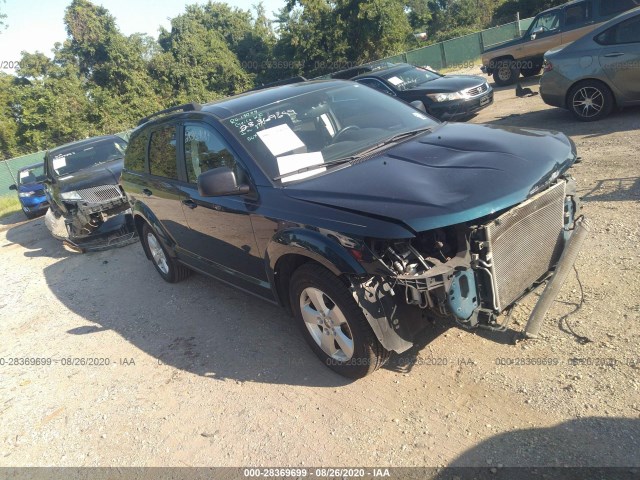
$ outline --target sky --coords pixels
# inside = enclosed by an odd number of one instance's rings
[[[33,52],[38,51],[50,56],[55,42],[62,42],[67,38],[63,21],[64,11],[72,0],[4,0],[0,0],[0,11],[8,16],[4,21],[8,26],[0,32],[0,70],[6,73],[12,73],[6,62],[17,62],[21,57],[21,51]],[[106,7],[116,19],[117,24],[123,34],[144,33],[157,38],[158,30],[161,25],[168,29],[170,24],[168,19],[176,16],[184,11],[185,5],[197,3],[208,3],[201,0],[93,0],[93,3]],[[273,17],[272,13],[284,6],[286,0],[263,0],[268,16]],[[244,9],[250,9],[259,0],[232,0],[227,2],[233,6]]]

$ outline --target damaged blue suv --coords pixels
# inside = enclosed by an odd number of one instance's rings
[[[573,264],[587,231],[569,169],[577,159],[575,145],[563,133],[486,125],[442,123],[389,96],[353,82],[332,80],[300,83],[252,92],[204,105],[192,104],[167,109],[144,119],[130,137],[121,183],[130,198],[135,222],[146,255],[166,282],[178,282],[195,269],[290,310],[310,346],[326,365],[344,376],[360,378],[382,366],[392,351],[402,352],[411,347],[415,334],[433,319],[453,319],[465,328],[503,329],[499,315],[544,281],[548,281],[523,334],[536,337],[543,318]]]

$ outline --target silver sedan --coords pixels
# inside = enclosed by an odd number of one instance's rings
[[[591,121],[598,120],[608,115],[613,108],[640,104],[640,7],[618,16],[581,38],[563,48],[548,51],[545,55],[544,72],[540,82],[540,93],[544,102],[550,105],[568,109],[581,121]]]

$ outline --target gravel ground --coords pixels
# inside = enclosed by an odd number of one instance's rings
[[[199,274],[176,286],[163,283],[137,244],[109,251],[81,255],[67,251],[47,232],[42,219],[22,223],[19,215],[0,220],[0,339],[0,466],[440,466],[640,466],[640,355],[638,351],[640,300],[639,200],[640,109],[627,109],[593,125],[575,122],[567,112],[544,105],[539,96],[519,99],[510,88],[496,90],[496,102],[471,122],[562,130],[573,138],[584,160],[573,169],[593,229],[576,264],[584,295],[575,276],[570,277],[547,317],[539,340],[513,343],[514,333],[522,330],[535,300],[531,298],[516,307],[510,330],[504,333],[470,332],[437,323],[423,331],[416,346],[373,375],[356,382],[349,382],[324,367],[310,351],[285,312]],[[8,365],[12,358],[54,359],[51,365]],[[535,78],[522,83],[537,90]]]

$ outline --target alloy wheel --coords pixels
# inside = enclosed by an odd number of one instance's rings
[[[149,232],[146,239],[151,254],[154,262],[161,271],[165,274],[169,274],[169,268],[165,254],[163,249],[155,235],[153,233]]]
[[[305,325],[315,342],[329,357],[342,362],[350,360],[354,352],[354,342],[352,332],[342,311],[324,292],[316,288],[308,287],[303,290],[300,295],[300,309]]]

